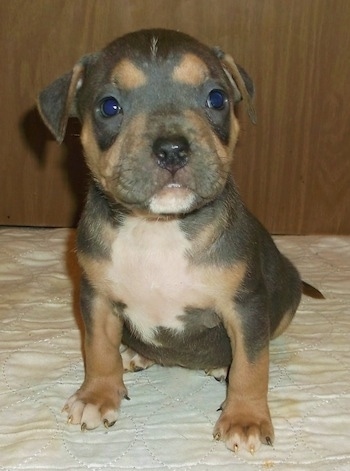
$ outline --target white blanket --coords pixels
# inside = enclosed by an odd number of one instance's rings
[[[350,470],[350,237],[288,236],[275,238],[279,246],[296,264],[304,279],[322,290],[327,299],[323,301],[304,297],[295,319],[286,333],[271,344],[271,356],[269,401],[276,437],[273,447],[264,446],[253,456],[244,452],[234,454],[212,438],[212,428],[219,414],[216,410],[225,397],[225,386],[202,372],[156,366],[139,373],[128,374],[124,377],[132,400],[123,402],[118,423],[108,431],[102,427],[93,431],[81,432],[78,426],[68,425],[61,409],[65,401],[81,384],[83,373],[77,294],[78,274],[74,251],[74,231],[65,229],[44,229],[2,228],[0,232],[0,470],[90,470],[221,471],[294,470],[331,471]]]

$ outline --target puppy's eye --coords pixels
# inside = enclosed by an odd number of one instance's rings
[[[103,117],[108,118],[115,116],[123,111],[118,101],[113,97],[106,97],[101,101],[100,106],[100,111]]]
[[[227,101],[227,97],[225,93],[221,90],[215,89],[213,89],[209,94],[206,102],[208,107],[217,110],[221,110],[224,108]]]

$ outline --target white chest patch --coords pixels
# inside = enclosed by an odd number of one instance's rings
[[[186,252],[190,247],[190,243],[180,229],[177,221],[166,221],[146,220],[139,218],[129,218],[122,228],[118,230],[117,236],[112,246],[111,262],[107,269],[107,278],[109,295],[116,301],[120,301],[126,304],[125,314],[143,339],[149,342],[155,342],[154,335],[155,328],[162,326],[183,331],[184,324],[179,317],[183,314],[186,306],[207,308],[210,302],[204,279],[201,275],[202,270],[189,265]]]

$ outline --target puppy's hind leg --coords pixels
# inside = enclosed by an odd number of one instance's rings
[[[227,378],[228,372],[228,367],[221,367],[223,368],[219,368],[209,369],[205,370],[205,374],[209,376],[213,376],[218,382],[225,382]]]
[[[120,352],[122,359],[124,372],[138,372],[148,368],[152,366],[155,362],[139,354],[131,348],[126,346],[122,344],[120,348]]]
[[[279,336],[287,329],[291,322],[293,318],[295,313],[295,309],[290,309],[283,315],[277,327],[271,335],[271,341]]]

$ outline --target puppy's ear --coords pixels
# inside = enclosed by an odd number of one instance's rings
[[[91,54],[83,57],[75,66],[71,72],[65,74],[57,79],[43,90],[39,95],[37,100],[37,104],[41,117],[56,139],[60,144],[63,141],[69,116],[76,116],[76,111],[75,102],[76,94],[83,84],[86,67],[94,60],[95,56]]]
[[[236,103],[242,100],[244,101],[249,117],[253,124],[256,124],[256,112],[253,104],[254,88],[253,82],[247,73],[241,66],[237,65],[231,56],[224,53],[220,48],[214,48],[214,52],[220,60],[224,71],[234,91],[234,98]]]

